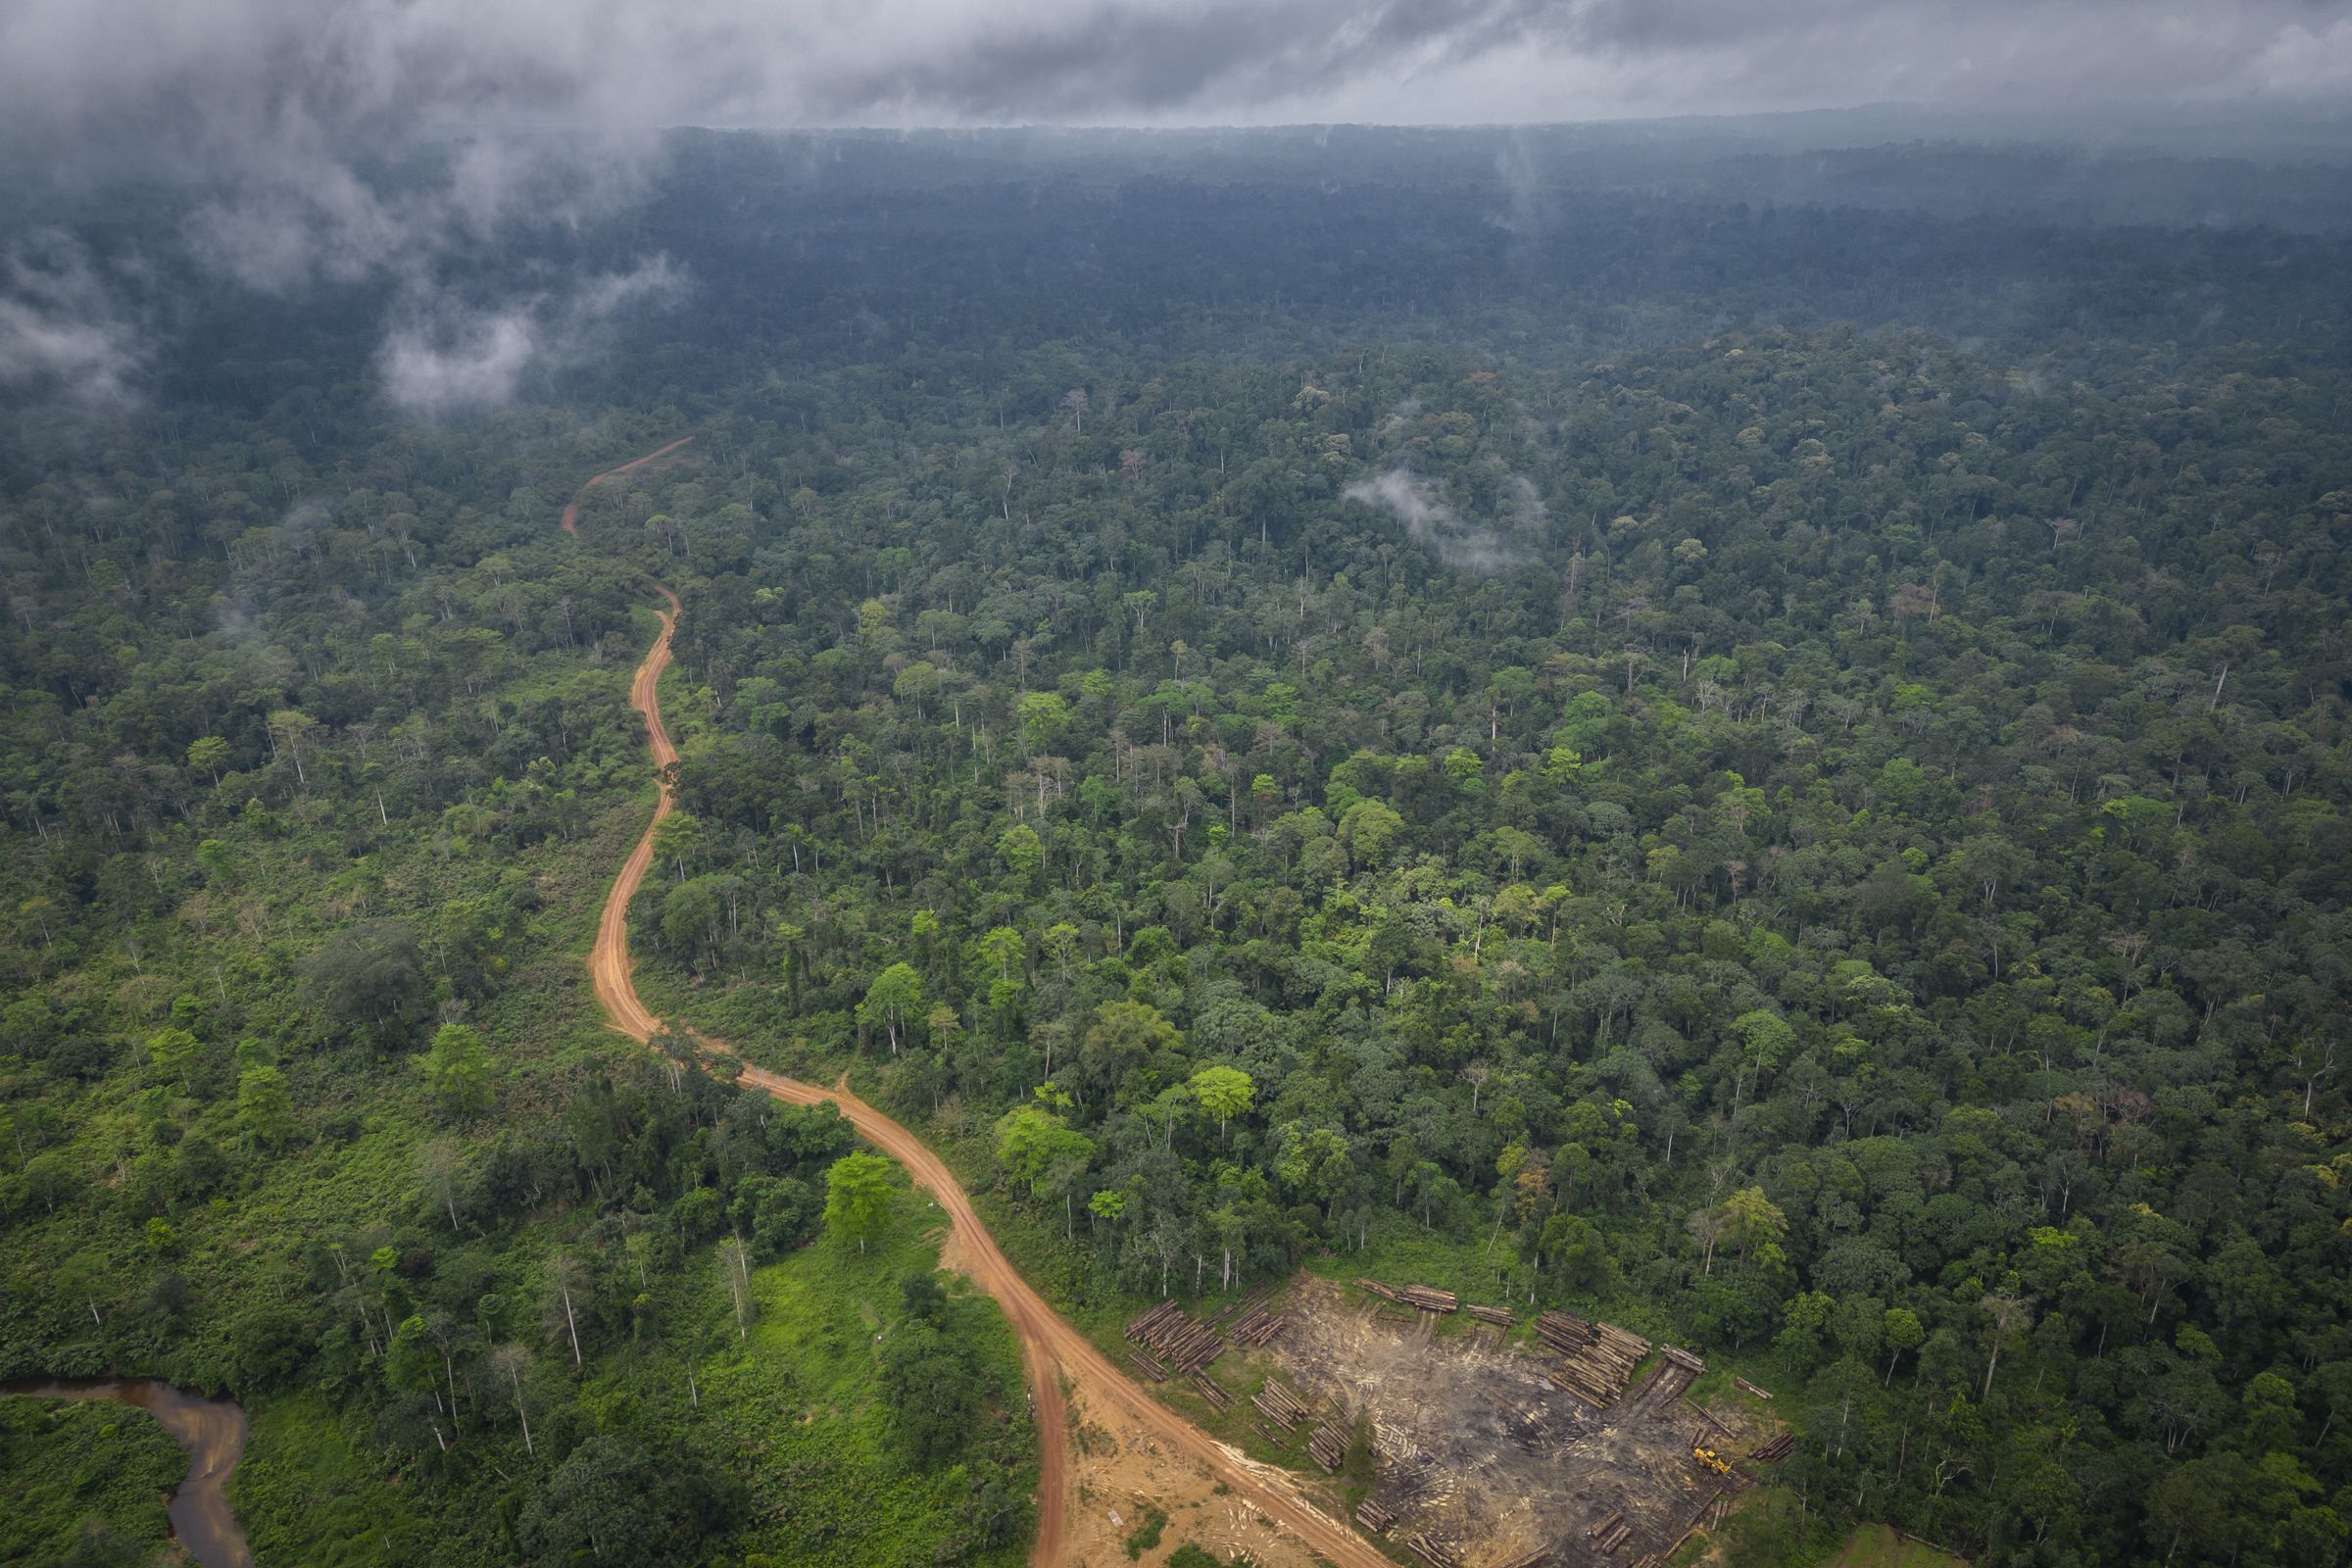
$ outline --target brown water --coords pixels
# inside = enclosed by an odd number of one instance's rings
[[[146,1409],[191,1456],[188,1474],[168,1499],[168,1512],[173,1536],[204,1568],[252,1568],[253,1556],[225,1498],[224,1486],[239,1461],[246,1437],[246,1419],[240,1406],[230,1400],[202,1398],[153,1379],[109,1378],[101,1379],[27,1379],[0,1384],[0,1394],[80,1400],[109,1399]]]

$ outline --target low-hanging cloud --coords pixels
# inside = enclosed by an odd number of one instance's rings
[[[1466,521],[1432,483],[1399,466],[1346,487],[1344,498],[1386,512],[1399,523],[1410,537],[1453,567],[1486,576],[1532,560],[1531,548],[1513,535],[1518,527],[1541,521],[1543,509],[1532,485],[1516,476],[1505,503],[1512,512],[1511,528]]]
[[[219,274],[270,293],[387,276],[412,295],[453,255],[528,226],[583,222],[632,197],[657,175],[664,126],[1548,121],[1899,101],[2004,108],[2109,101],[2220,102],[2352,93],[2352,0],[2193,0],[2119,28],[2113,0],[871,0],[855,8],[714,0],[684,8],[640,0],[18,0],[0,9],[0,160],[20,180],[77,188],[119,176],[176,191],[189,255]],[[15,363],[83,361],[136,374],[102,312],[79,317],[10,276],[5,288]],[[493,307],[471,362],[495,384],[537,319],[527,301]],[[1514,230],[1543,225],[1541,179],[1523,159],[1500,170]]]
[[[0,267],[0,384],[53,389],[71,401],[90,405],[118,405],[131,400],[133,383],[145,361],[147,334],[118,289],[102,276],[81,247],[65,234],[44,231],[11,248]]]
[[[393,324],[379,350],[376,363],[387,402],[405,412],[434,416],[500,406],[515,400],[529,375],[560,368],[592,353],[615,318],[634,306],[671,303],[685,290],[682,274],[663,257],[628,272],[600,275],[570,290],[488,308],[468,308],[434,295],[413,303]]]

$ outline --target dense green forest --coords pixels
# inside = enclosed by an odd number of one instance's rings
[[[2259,229],[2091,229],[1919,211],[1727,208],[1718,195],[1562,191],[1518,229],[1491,222],[1503,186],[1387,158],[1314,204],[1297,146],[1235,140],[1259,158],[1198,179],[886,143],[857,177],[783,143],[690,143],[644,213],[548,247],[555,266],[659,239],[696,281],[686,301],[513,411],[428,425],[387,417],[365,384],[365,301],[212,302],[153,406],[114,420],[27,412],[0,467],[6,565],[5,1162],[0,1374],[146,1371],[251,1401],[256,1439],[234,1495],[262,1560],[941,1562],[1017,1557],[1035,1451],[1003,1321],[943,1277],[910,1196],[862,1252],[820,1218],[848,1129],[646,1054],[599,1026],[580,966],[596,902],[652,799],[626,689],[658,579],[684,600],[669,697],[680,799],[631,916],[648,995],[763,1063],[813,1076],[855,1066],[880,1102],[987,1169],[1032,1230],[1031,1271],[1072,1307],[1224,1291],[1320,1258],[1446,1250],[1512,1299],[1602,1309],[1750,1368],[1805,1436],[1735,1534],[1741,1562],[1798,1561],[1857,1519],[1886,1519],[1992,1564],[2341,1564],[2352,1520],[2352,438],[2340,240]],[[573,540],[553,519],[585,474],[691,431],[690,460],[589,493]]]
[[[1768,1346],[1818,1433],[1791,1484],[2007,1560],[2335,1560],[2352,1369],[2339,1046],[2346,968],[2344,685],[2348,448],[2333,372],[2119,348],[1992,358],[1922,337],[1747,332],[1554,375],[1427,347],[1103,383],[1013,436],[950,409],[912,424],[919,462],[891,462],[900,431],[817,417],[700,523],[672,514],[698,725],[680,775],[685,810],[635,918],[735,1038],[872,1055],[909,1112],[1000,1124],[1004,1165],[1093,1264],[1141,1291],[1216,1287],[1413,1228],[1508,1240],[1496,1270],[1530,1298],[1652,1302],[1701,1346]],[[1420,516],[1426,551],[1384,524],[1380,504]]]
[[[597,1021],[579,957],[608,879],[651,801],[626,674],[651,634],[642,574],[560,544],[553,517],[566,489],[516,485],[485,513],[433,481],[534,445],[575,481],[602,430],[555,444],[529,419],[455,447],[408,432],[342,454],[331,481],[262,425],[190,433],[170,448],[173,486],[131,480],[160,452],[129,433],[17,500],[20,616],[10,627],[10,995],[6,1005],[9,1282],[0,1375],[139,1369],[252,1402],[255,1433],[231,1493],[261,1561],[474,1561],[601,1559],[862,1562],[906,1551],[980,1559],[1022,1537],[1032,1449],[1007,1335],[985,1301],[916,1293],[937,1255],[908,1195],[886,1203],[875,1250],[816,1241],[830,1166],[852,1147],[846,1123],[666,1069]],[[893,1333],[845,1364],[880,1312]],[[332,508],[285,504],[330,486]]]

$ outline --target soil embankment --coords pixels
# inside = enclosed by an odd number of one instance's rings
[[[958,1266],[1001,1305],[1021,1344],[1042,1450],[1039,1527],[1031,1557],[1033,1568],[1057,1568],[1062,1561],[1070,1498],[1070,1456],[1063,1381],[1098,1414],[1114,1414],[1194,1462],[1336,1568],[1394,1568],[1389,1559],[1348,1526],[1308,1502],[1288,1474],[1246,1458],[1149,1396],[1030,1288],[997,1247],[955,1175],[914,1134],[840,1086],[826,1089],[745,1064],[741,1080],[792,1103],[833,1102],[870,1144],[904,1164],[916,1184],[933,1196],[952,1222]],[[625,860],[608,895],[589,960],[596,995],[613,1027],[642,1042],[661,1025],[633,990],[626,909],[652,860],[654,827],[672,808],[666,777],[651,821]],[[660,712],[657,683],[667,664],[680,603],[665,587],[662,629],[632,682],[632,704],[644,714],[649,748],[658,770],[677,759]],[[725,1052],[724,1043],[704,1039],[705,1046]]]

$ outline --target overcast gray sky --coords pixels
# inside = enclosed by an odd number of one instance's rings
[[[657,298],[680,285],[660,264],[524,300],[483,318],[452,318],[429,284],[433,259],[526,213],[534,220],[611,207],[646,175],[651,132],[664,126],[1528,122],[1902,103],[2001,112],[2157,105],[2342,104],[2352,100],[2352,0],[5,0],[0,5],[0,157],[12,172],[70,183],[132,172],[190,192],[183,237],[195,260],[265,291],[385,273],[415,284],[385,348],[387,385],[428,384],[435,354],[473,353],[446,384],[487,402],[623,302]],[[135,382],[138,276],[55,235],[0,229],[0,380],[49,374],[107,389]],[[465,148],[442,184],[387,192],[361,174],[368,159],[430,142]],[[510,132],[550,127],[582,135],[517,138]]]
[[[2352,94],[2352,7],[2343,0],[13,0],[0,10],[0,118],[17,143],[63,156],[95,146],[202,157],[239,137],[400,137],[499,121],[662,124],[1224,123],[1522,122],[1815,107],[1895,100],[1992,107],[2123,100],[2225,101]]]

